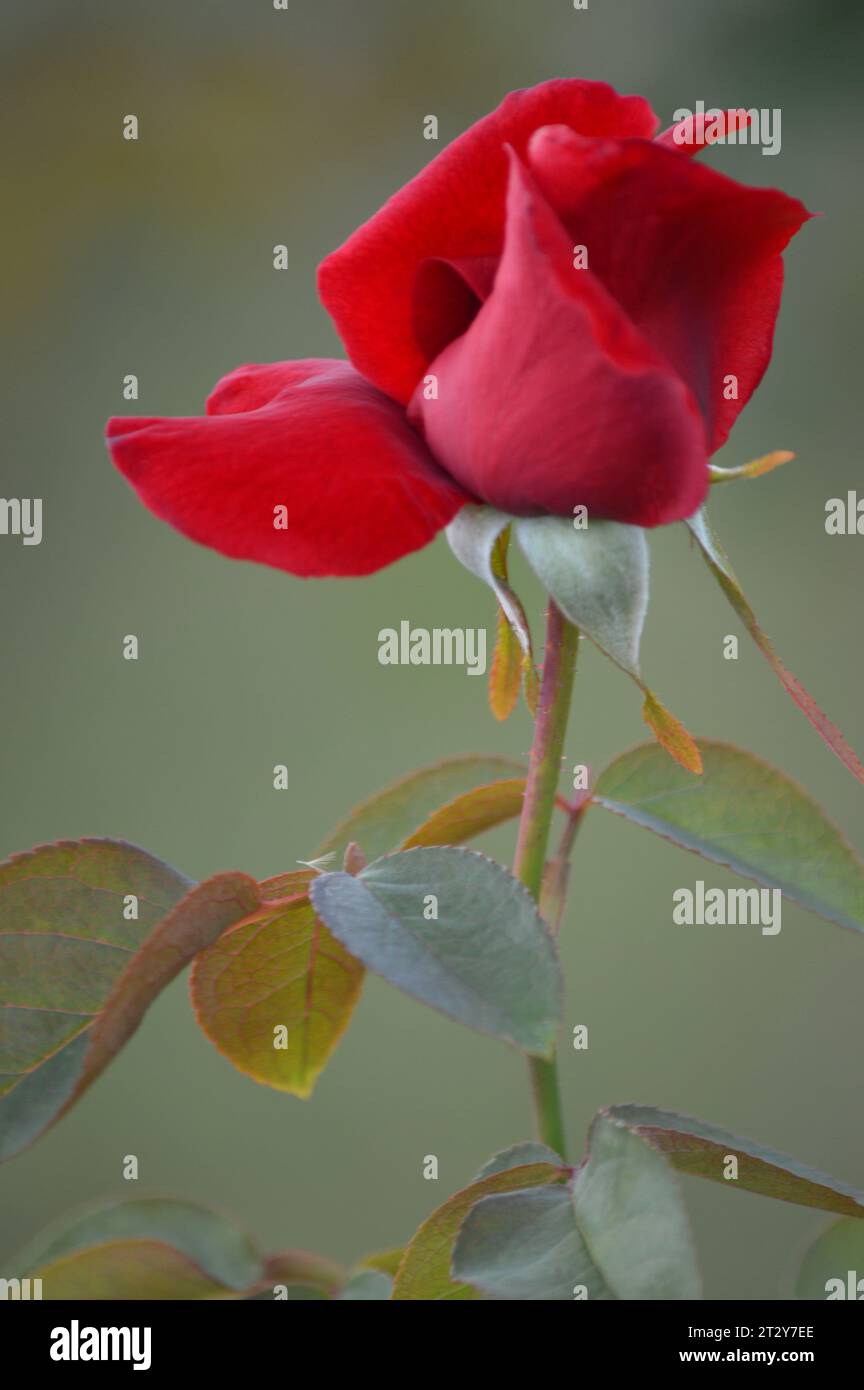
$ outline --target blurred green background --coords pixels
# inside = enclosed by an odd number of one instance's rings
[[[3,854],[59,837],[110,835],[133,840],[197,878],[228,867],[268,876],[307,856],[344,810],[404,771],[458,751],[525,753],[531,733],[524,711],[499,727],[487,712],[483,682],[452,668],[381,668],[376,632],[405,618],[425,627],[493,624],[487,591],[454,563],[444,540],[367,581],[305,582],[200,550],[149,515],[110,466],[100,438],[108,414],[196,414],[214,381],[239,362],[342,353],[314,289],[316,263],[439,149],[422,138],[423,116],[438,114],[442,144],[516,88],[556,76],[593,77],[648,96],[666,126],[676,107],[715,104],[782,108],[782,154],[772,159],[749,147],[714,151],[711,162],[745,181],[780,185],[826,216],[808,225],[787,255],[787,286],[772,369],[719,461],[731,465],[784,446],[799,459],[771,478],[721,489],[713,515],[752,601],[789,662],[862,752],[860,597],[864,540],[824,535],[824,503],[859,479],[860,216],[859,5],[782,0],[599,0],[577,14],[569,0],[295,0],[281,13],[267,0],[78,0],[5,5],[2,84],[7,173],[3,495],[45,498],[43,545],[0,539],[4,624],[0,756]],[[209,1200],[233,1212],[267,1248],[303,1244],[347,1259],[401,1241],[495,1150],[530,1134],[522,1059],[371,980],[351,1028],[309,1104],[270,1092],[237,1073],[197,1030],[181,980],[162,997],[122,1055],[70,1116],[0,1174],[0,1259],[75,1203],[134,1192],[120,1177],[123,1155],[138,1154],[143,1189]],[[567,1025],[589,1024],[590,1051],[562,1054],[567,1117],[575,1149],[596,1106],[627,1099],[680,1110],[760,1139],[864,1186],[859,1068],[864,941],[786,905],[781,936],[671,926],[671,891],[701,878],[724,887],[729,876],[599,811],[583,829],[562,943],[568,982]],[[737,663],[722,660],[722,636],[741,629],[679,527],[652,535],[654,582],[644,653],[648,677],[692,730],[754,748],[808,786],[860,846],[861,789],[819,741],[743,634]],[[824,1223],[818,1214],[689,1180],[685,1188],[711,1297],[787,1296],[803,1248]],[[566,754],[596,767],[645,734],[632,685],[586,645]],[[517,564],[517,583],[536,614],[541,595]],[[122,401],[122,378],[139,374],[140,402]],[[124,634],[140,636],[141,660],[121,659]],[[140,117],[139,142],[120,138],[125,113]],[[272,767],[289,766],[291,791],[273,791]],[[289,245],[290,270],[272,270],[272,246]],[[439,1156],[440,1181],[423,1181],[423,1155]],[[513,837],[501,832],[488,847],[506,859]]]

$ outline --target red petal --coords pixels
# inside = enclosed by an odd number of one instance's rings
[[[751,123],[751,115],[744,109],[736,108],[721,112],[717,115],[695,114],[680,121],[657,136],[655,141],[658,145],[690,155],[698,153],[728,135],[747,128]]]
[[[427,544],[469,498],[439,469],[400,408],[342,361],[311,360],[240,368],[221,381],[208,402],[208,416],[184,419],[112,418],[106,431],[113,460],[147,506],[190,538],[234,558],[249,559],[304,576],[368,574]],[[275,527],[276,507],[287,508],[287,530]]]
[[[688,517],[701,502],[708,484],[704,432],[696,405],[683,381],[645,341],[591,271],[574,269],[571,239],[514,155],[509,195],[506,245],[492,293],[465,334],[445,349],[429,369],[438,379],[438,400],[426,400],[423,388],[416,391],[408,414],[421,423],[431,448],[451,474],[483,500],[509,513],[571,515],[575,505],[587,505],[590,515],[648,526]]]
[[[643,335],[673,365],[693,391],[705,419],[710,453],[719,448],[761,379],[769,361],[782,287],[782,250],[809,215],[801,203],[776,190],[747,187],[656,142],[618,141],[587,142],[561,126],[538,131],[530,142],[529,161],[540,186],[576,243],[587,246],[589,265]],[[725,400],[726,378],[737,377],[737,399]]]
[[[534,129],[559,122],[585,135],[652,137],[659,122],[643,98],[620,95],[606,84],[572,80],[557,80],[510,94],[498,108],[457,138],[319,267],[319,291],[338,328],[352,361],[362,373],[395,398],[407,403],[430,358],[415,334],[415,314],[424,317],[424,296],[415,307],[415,280],[422,263],[429,258],[446,261],[499,255],[502,247],[507,179],[506,144],[522,154]],[[453,276],[454,303],[450,307],[456,334],[464,329],[464,292]]]

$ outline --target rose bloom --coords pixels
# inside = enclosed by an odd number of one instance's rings
[[[301,576],[366,575],[427,544],[465,503],[486,503],[514,516],[569,515],[581,504],[594,516],[650,527],[690,517],[706,495],[709,456],[720,447],[767,368],[781,295],[784,247],[809,215],[801,203],[776,190],[747,187],[692,160],[709,140],[709,123],[654,136],[659,123],[645,100],[590,81],[556,80],[512,95],[448,146],[319,267],[319,292],[344,342],[349,361],[314,359],[239,367],[218,383],[201,418],[113,418],[106,429],[113,460],[149,508],[189,537],[228,556],[262,562]],[[730,111],[725,129],[747,119]]]

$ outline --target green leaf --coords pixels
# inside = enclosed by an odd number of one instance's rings
[[[857,932],[864,930],[864,865],[820,807],[799,785],[754,755],[728,744],[699,740],[705,774],[698,780],[684,774],[650,744],[642,744],[613,761],[602,773],[595,788],[595,803],[700,855],[778,890],[805,908]]]
[[[318,851],[319,855],[334,852],[341,858],[348,844],[354,841],[360,845],[369,860],[395,849],[423,825],[439,807],[470,791],[501,779],[511,778],[525,772],[524,764],[508,758],[466,755],[441,761],[405,776],[356,807],[325,840]]]
[[[504,722],[512,713],[518,701],[522,683],[523,656],[516,638],[504,612],[499,604],[496,627],[496,640],[490,669],[488,691],[490,708],[497,721]]]
[[[524,1141],[495,1154],[479,1171],[474,1181],[480,1181],[489,1176],[531,1163],[550,1163],[556,1166],[562,1166],[563,1159],[546,1145],[536,1141]]]
[[[315,910],[342,944],[368,967],[419,1000],[473,1028],[508,1041],[530,1053],[547,1055],[553,1047],[561,1009],[561,975],[555,945],[527,889],[503,868],[477,852],[458,848],[416,848],[378,859],[356,876],[344,873],[323,874],[312,883],[310,893]]]
[[[643,719],[667,753],[688,772],[699,776],[703,771],[701,759],[697,742],[682,723],[659,700],[652,692],[646,689],[642,712]]]
[[[42,1278],[44,1299],[142,1300],[273,1299],[276,1286],[286,1286],[289,1300],[326,1298],[345,1283],[345,1271],[327,1258],[301,1250],[288,1250],[263,1259],[245,1233],[220,1213],[196,1204],[164,1198],[144,1198],[104,1204],[54,1224],[11,1262],[17,1277]]]
[[[389,1275],[383,1272],[371,1270],[361,1270],[352,1275],[335,1298],[339,1301],[384,1301],[390,1299],[393,1281]]]
[[[523,687],[526,703],[532,716],[536,719],[539,705],[541,682],[532,658],[523,655],[522,667],[523,677]]]
[[[392,1296],[393,1300],[454,1301],[475,1300],[478,1294],[468,1285],[454,1280],[450,1272],[451,1255],[458,1232],[467,1214],[478,1201],[489,1195],[558,1183],[570,1172],[565,1168],[539,1162],[504,1171],[500,1171],[458,1192],[433,1213],[418,1229],[408,1246],[394,1282]]]
[[[458,1235],[453,1256],[453,1275],[494,1298],[524,1301],[570,1301],[578,1294],[591,1300],[679,1300],[700,1298],[701,1288],[684,1210],[673,1176],[663,1158],[639,1138],[601,1113],[591,1127],[588,1159],[575,1173],[568,1189],[548,1188],[487,1197],[471,1208]]]
[[[524,671],[526,700],[532,713],[537,713],[534,699],[536,680],[529,627],[520,603],[508,585],[508,555],[510,532],[509,525],[497,537],[489,561],[492,577],[511,602],[507,605],[520,626],[517,631],[500,601],[497,609],[496,640],[488,683],[489,704],[494,717],[501,721],[507,720],[518,701]]]
[[[489,677],[489,701],[493,716],[504,721],[512,712],[518,698],[520,678],[524,678],[524,687],[526,702],[532,715],[536,715],[539,687],[534,661],[530,628],[522,605],[508,581],[507,555],[512,518],[489,507],[470,505],[462,508],[447,529],[447,537],[454,554],[467,569],[485,582],[494,592],[498,601],[498,615],[496,645]]]
[[[394,1277],[404,1257],[405,1249],[400,1246],[377,1252],[365,1257],[360,1263],[359,1268],[374,1270],[387,1274]]]
[[[544,516],[516,521],[515,534],[534,572],[568,619],[591,638],[637,685],[644,695],[643,716],[669,754],[692,772],[701,771],[695,743],[681,723],[666,709],[641,678],[639,650],[649,597],[649,554],[644,529],[604,520],[592,520],[584,530],[577,530],[567,518]]]
[[[615,1105],[602,1113],[637,1133],[662,1153],[677,1170],[775,1199],[855,1217],[864,1218],[864,1193],[846,1184],[752,1140],[739,1137],[727,1131],[675,1113],[634,1105]],[[727,1179],[724,1170],[729,1156],[738,1159],[738,1179]]]
[[[447,539],[456,558],[471,572],[486,583],[493,591],[525,655],[531,660],[532,654],[530,629],[521,603],[507,582],[506,565],[502,563],[502,554],[506,554],[506,537],[502,547],[498,540],[511,524],[512,518],[490,507],[467,505],[461,509],[446,531]]]
[[[146,1198],[103,1206],[45,1232],[13,1262],[19,1275],[42,1278],[44,1299],[193,1299],[226,1297],[249,1291],[264,1275],[264,1265],[247,1236],[219,1214],[195,1204],[163,1199]]]
[[[701,1288],[684,1207],[676,1183],[664,1158],[618,1121],[616,1110],[596,1115],[589,1134],[587,1162],[577,1171],[573,1181],[573,1203],[577,1224],[590,1254],[614,1296],[623,1299],[679,1300],[701,1298]]]
[[[327,1296],[335,1292],[345,1282],[346,1272],[339,1264],[324,1256],[303,1250],[288,1249],[266,1257],[262,1282],[263,1296],[273,1298],[276,1286],[287,1286],[289,1298],[308,1297],[291,1291],[293,1289],[312,1287],[317,1291],[316,1296]]]
[[[753,480],[761,477],[795,458],[795,454],[785,450],[775,450],[746,464],[730,468],[720,467],[709,463],[709,478],[712,485],[744,479]]]
[[[800,1299],[829,1301],[846,1300],[862,1301],[864,1297],[864,1225],[854,1219],[843,1219],[832,1224],[809,1248],[805,1255],[796,1285],[795,1296]]]
[[[577,1227],[570,1192],[566,1187],[546,1187],[482,1198],[468,1213],[455,1242],[452,1267],[453,1277],[493,1299],[509,1301],[573,1301],[575,1287],[583,1285],[590,1300],[613,1298],[588,1254]]]
[[[497,782],[468,791],[437,810],[411,835],[399,847],[404,850],[420,846],[457,845],[521,815],[526,782],[524,776]]]
[[[769,638],[760,625],[736,577],[729,560],[710,524],[706,510],[702,508],[687,524],[709,568],[713,573],[725,595],[788,693],[827,745],[859,781],[864,782],[864,765],[839,730],[817,705],[807,690],[783,663]]]
[[[643,528],[594,519],[584,530],[576,530],[569,519],[549,516],[517,520],[514,528],[519,544],[540,581],[572,623],[587,635],[630,676],[640,679],[639,649],[649,598],[649,552]]]
[[[0,867],[0,974],[3,984],[0,1042],[0,1159],[20,1152],[74,1103],[137,1028],[149,1004],[195,955],[230,925],[253,911],[259,902],[257,884],[243,874],[222,874],[190,889],[189,881],[143,851],[117,841],[86,840],[49,845],[17,856]],[[130,894],[137,898],[137,921],[123,916]]]
[[[365,973],[361,964],[345,950],[318,918],[304,890],[289,899],[272,914],[230,930],[195,960],[190,983],[192,1001],[200,1026],[211,1041],[238,1069],[261,1083],[304,1098],[310,1095],[317,1079],[347,1027],[360,994]],[[273,899],[285,885],[285,877],[261,886],[266,899]],[[293,875],[291,887],[307,888],[313,873]]]

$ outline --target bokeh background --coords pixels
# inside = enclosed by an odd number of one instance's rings
[[[787,255],[787,287],[772,369],[719,461],[730,465],[783,446],[799,460],[766,480],[721,489],[713,515],[753,602],[790,664],[862,751],[860,596],[864,540],[824,535],[824,502],[860,481],[860,105],[855,98],[862,11],[855,0],[594,0],[578,14],[568,0],[295,0],[281,13],[267,0],[34,0],[4,6],[5,252],[4,495],[45,498],[44,543],[36,548],[2,537],[1,854],[59,837],[108,834],[135,841],[197,878],[230,867],[265,877],[304,859],[347,808],[404,771],[458,751],[526,752],[531,730],[524,712],[498,727],[487,712],[483,682],[454,669],[385,669],[376,662],[379,627],[493,624],[488,592],[453,562],[444,541],[364,582],[307,582],[221,558],[189,543],[148,515],[109,464],[100,437],[108,414],[196,414],[215,380],[239,362],[342,353],[314,287],[316,263],[440,148],[422,139],[423,116],[438,114],[442,144],[516,88],[556,76],[589,76],[647,95],[664,121],[695,103],[782,108],[782,153],[773,159],[748,146],[712,152],[711,162],[748,182],[778,184],[827,215],[807,226]],[[128,1047],[73,1113],[0,1174],[0,1261],[59,1213],[97,1197],[133,1195],[120,1176],[123,1154],[138,1154],[143,1189],[209,1200],[232,1212],[267,1248],[301,1244],[349,1259],[401,1241],[495,1150],[530,1134],[522,1059],[371,980],[349,1033],[308,1104],[263,1089],[233,1070],[196,1028],[181,980],[159,1000]],[[698,878],[726,887],[729,876],[599,811],[583,829],[563,936],[568,1024],[589,1023],[591,1050],[561,1059],[573,1148],[598,1105],[627,1099],[680,1110],[768,1142],[850,1181],[864,1184],[860,1067],[864,941],[786,905],[781,934],[671,927],[671,891]],[[692,730],[752,747],[810,787],[860,847],[861,789],[817,738],[742,633],[738,663],[722,660],[722,636],[742,631],[679,526],[653,536],[653,593],[644,650],[648,675]],[[685,1189],[711,1297],[787,1296],[803,1249],[825,1223],[818,1214],[689,1180]],[[567,759],[597,766],[644,735],[634,689],[606,660],[584,649]],[[537,615],[541,594],[517,564],[518,586]],[[121,660],[121,638],[139,634],[141,660]],[[122,378],[139,374],[140,402],[122,401]],[[140,116],[139,142],[120,138],[125,113]],[[272,767],[289,766],[291,791],[273,791]],[[290,270],[272,270],[272,246],[289,245]],[[423,1181],[422,1157],[439,1156],[440,1181]],[[490,851],[508,857],[511,835],[490,837]]]

